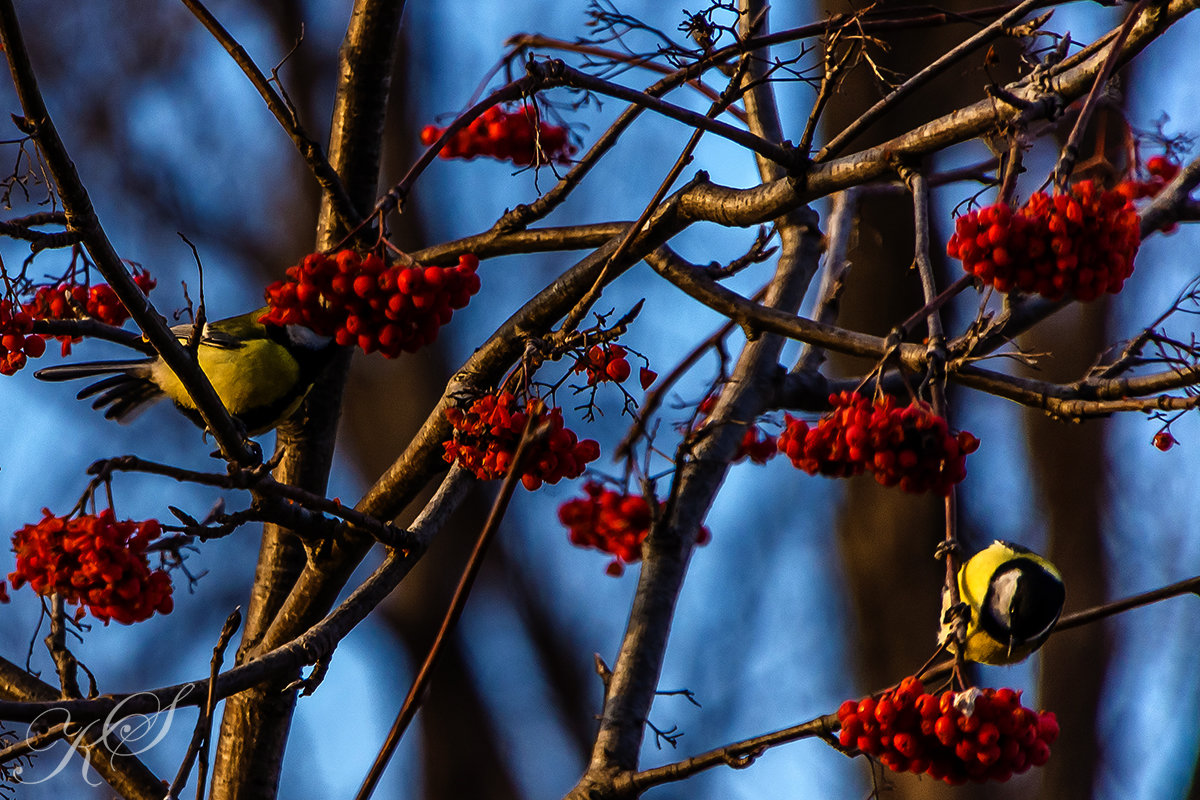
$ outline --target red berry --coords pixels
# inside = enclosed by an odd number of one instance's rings
[[[525,463],[523,484],[533,490],[543,483],[555,483],[564,478],[574,478],[582,474],[586,463],[599,457],[599,446],[594,440],[578,440],[574,433],[564,428],[560,408],[547,409],[543,401],[536,398],[526,401],[524,408],[520,408],[516,397],[507,391],[479,398],[466,409],[451,408],[446,411],[446,417],[454,429],[454,438],[443,443],[446,461],[455,462],[472,471],[482,480],[498,478],[506,474],[525,429],[528,416],[534,414],[539,424],[549,426],[551,432],[533,447]]]
[[[897,711],[896,703],[890,697],[886,696],[878,701],[875,707],[874,712],[875,719],[882,725],[887,725],[896,719]]]
[[[976,735],[976,739],[981,747],[994,745],[999,741],[1000,733],[996,725],[990,722],[981,725]]]
[[[1057,738],[1059,734],[1059,727],[1056,716],[1053,712],[1043,712],[1039,715],[1038,722],[1038,738],[1048,745],[1053,743]]]
[[[1038,293],[1054,300],[1067,296],[1082,300],[1093,299],[1104,291],[1117,292],[1133,269],[1133,262],[1140,240],[1137,215],[1128,201],[1138,193],[1130,190],[1102,191],[1086,180],[1072,186],[1070,195],[1049,196],[1037,192],[1015,213],[1005,205],[997,205],[970,212],[956,221],[956,233],[947,249],[948,254],[963,261],[964,270],[1001,291],[1019,290]],[[1077,265],[1084,263],[1102,265],[1098,289]],[[977,229],[969,248],[961,237]],[[1053,252],[1058,259],[1042,260],[1045,252]]]
[[[269,308],[262,321],[280,325],[303,324],[322,335],[333,336],[342,346],[355,344],[367,352],[378,350],[386,357],[396,357],[402,352],[411,352],[435,340],[439,327],[450,320],[452,301],[462,308],[478,286],[478,280],[472,271],[478,260],[463,255],[455,267],[411,267],[389,266],[374,253],[363,257],[353,251],[341,251],[333,255],[311,254],[287,271],[287,280],[272,284],[266,291]],[[464,286],[459,276],[466,274],[475,280],[472,285]]]
[[[952,745],[958,738],[958,729],[954,719],[948,716],[942,716],[937,719],[934,728],[935,735],[942,744],[948,746]]]
[[[1153,438],[1153,445],[1158,449],[1164,452],[1168,451],[1178,443],[1171,433],[1164,430],[1156,433]]]
[[[630,366],[627,360],[623,358],[618,358],[608,362],[605,371],[612,380],[619,383],[628,378],[631,372]]]

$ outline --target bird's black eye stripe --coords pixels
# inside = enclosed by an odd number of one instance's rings
[[[980,624],[988,634],[1000,641],[1010,641],[1020,644],[1040,641],[1048,635],[1059,618],[1065,597],[1065,590],[1061,581],[1033,559],[1018,557],[1005,562],[993,573],[980,611],[981,615]],[[997,587],[1007,582],[1004,578],[1012,572],[1019,582],[1011,598],[1003,599],[996,595]]]
[[[1018,639],[1031,640],[1040,640],[1047,637],[1060,616],[1065,598],[1065,590],[1062,581],[1034,562],[1023,574],[1021,590],[1015,598],[1011,614],[1014,634]]]

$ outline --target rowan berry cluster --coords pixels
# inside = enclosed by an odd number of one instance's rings
[[[605,344],[591,346],[585,354],[579,357],[571,371],[575,373],[587,372],[587,386],[594,386],[602,382],[610,381],[621,383],[631,375],[631,369],[625,348],[617,344]]]
[[[1126,198],[1133,201],[1157,196],[1169,182],[1175,178],[1182,168],[1178,162],[1165,155],[1157,155],[1148,159],[1145,164],[1145,170],[1148,176],[1145,180],[1134,178],[1124,181],[1117,186],[1117,191],[1121,192]]]
[[[173,609],[172,586],[168,574],[161,568],[150,571],[146,547],[162,533],[158,521],[117,521],[110,508],[97,515],[84,515],[72,518],[58,517],[44,508],[44,518],[36,525],[28,525],[13,534],[13,550],[16,555],[16,568],[8,577],[15,590],[28,583],[35,592],[44,596],[59,594],[67,602],[78,606],[74,618],[81,619],[87,611],[107,625],[110,620],[130,624],[147,619],[156,612],[167,614]]]
[[[933,413],[928,404],[916,400],[904,407],[889,395],[874,401],[856,393],[842,392],[829,397],[833,409],[812,428],[803,420],[786,415],[786,426],[778,441],[778,448],[799,468],[811,475],[819,474],[832,477],[848,477],[870,472],[883,486],[898,486],[906,492],[919,493],[931,491],[944,496],[966,476],[965,457],[977,449],[979,440],[967,431],[951,434],[945,419]]]
[[[450,321],[453,310],[463,308],[480,287],[477,257],[469,254],[460,256],[458,265],[452,267],[388,264],[374,254],[363,256],[349,249],[330,255],[313,253],[286,271],[286,279],[272,284],[265,290],[269,309],[259,321],[279,325],[302,325],[323,336],[332,336],[342,346],[357,346],[367,353],[377,351],[391,359],[403,352],[413,352],[435,340],[440,327]]]
[[[549,162],[568,163],[577,149],[568,142],[566,128],[541,121],[535,107],[528,103],[510,111],[495,105],[448,139],[439,154],[442,159],[462,158],[471,159],[481,155],[504,161],[511,161],[518,166]],[[447,129],[428,124],[420,132],[421,143],[428,147],[438,140]]]
[[[27,307],[31,315],[38,319],[51,319],[68,320],[89,317],[114,326],[123,325],[130,317],[129,311],[119,299],[114,289],[108,284],[81,285],[68,282],[62,282],[56,285],[39,287]],[[148,294],[158,283],[145,270],[135,270],[132,277],[134,282],[144,294]]]
[[[778,450],[776,437],[772,437],[764,431],[755,423],[747,426],[744,434],[733,457],[733,462],[737,463],[749,458],[753,463],[764,464],[776,455]],[[698,410],[702,416],[707,417],[716,405],[719,394],[710,394],[700,403]],[[702,428],[705,423],[701,423],[697,429]]]
[[[1036,712],[1021,705],[1019,692],[1009,688],[974,690],[958,693],[946,691],[937,697],[926,692],[921,681],[912,676],[879,697],[845,701],[836,712],[840,723],[839,744],[870,755],[895,772],[926,773],[949,784],[960,785],[968,782],[1007,781],[1012,775],[1045,764],[1060,730],[1054,712]]]
[[[24,310],[33,320],[75,320],[89,318],[114,326],[121,326],[130,318],[129,312],[109,284],[82,285],[67,280],[57,284],[38,287],[30,300],[24,304]],[[132,276],[134,282],[144,294],[148,294],[158,283],[146,270],[135,269]],[[61,335],[56,337],[60,341],[63,355],[69,355],[72,345],[81,341],[81,337]]]
[[[1081,181],[1071,187],[1069,194],[1036,193],[1016,212],[1001,202],[963,215],[956,220],[956,230],[947,245],[948,256],[962,260],[964,269],[1000,292],[1019,291],[1039,294],[1051,300],[1073,298],[1085,301],[1094,300],[1105,292],[1118,293],[1131,273],[1140,241],[1139,218],[1128,198],[1117,190],[1102,190],[1090,181]]]
[[[1132,202],[1155,197],[1164,189],[1167,184],[1177,176],[1181,169],[1180,163],[1165,155],[1157,155],[1148,159],[1145,164],[1146,179],[1134,177],[1119,183],[1115,189]],[[1160,228],[1165,233],[1174,233],[1178,228],[1178,222],[1168,222]]]
[[[642,496],[606,489],[599,482],[589,481],[584,484],[585,497],[568,501],[558,509],[559,520],[567,527],[570,543],[582,547],[592,547],[615,557],[606,569],[607,575],[618,576],[623,574],[625,565],[640,560],[642,544],[652,523],[653,516],[649,502]]]
[[[585,497],[568,501],[559,507],[558,518],[567,527],[570,542],[581,547],[592,547],[615,557],[606,569],[606,573],[614,577],[622,575],[626,565],[640,560],[642,544],[648,533],[656,512],[644,496],[604,488],[599,482],[587,481],[584,486]],[[704,544],[712,537],[706,527],[701,527],[697,543]]]
[[[10,376],[25,366],[29,358],[41,357],[45,350],[45,342],[41,337],[32,333],[34,320],[32,316],[18,305],[9,300],[0,300],[0,375]]]
[[[536,490],[544,483],[555,483],[564,478],[576,478],[582,474],[587,463],[599,458],[599,444],[592,439],[579,440],[575,433],[564,426],[561,408],[548,408],[541,398],[530,398],[522,407],[517,397],[510,392],[504,391],[479,397],[467,408],[449,408],[444,412],[454,431],[453,439],[443,443],[445,460],[471,470],[481,481],[500,478],[507,474],[531,415],[535,432],[543,426],[550,426],[532,445],[525,459],[521,480],[528,490]]]

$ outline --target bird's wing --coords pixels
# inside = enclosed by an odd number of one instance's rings
[[[242,347],[246,341],[267,338],[266,328],[257,320],[266,309],[260,309],[249,313],[205,324],[201,338],[201,345],[224,349],[233,349]],[[181,342],[188,343],[193,333],[194,327],[191,323],[172,326],[172,331]]]

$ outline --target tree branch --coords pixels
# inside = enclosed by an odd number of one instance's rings
[[[185,5],[233,59],[262,98],[268,109],[291,139],[313,175],[342,226],[350,228],[358,224],[360,217],[338,174],[327,159],[319,144],[309,136],[295,113],[295,109],[280,96],[246,51],[199,0],[181,0]]]

